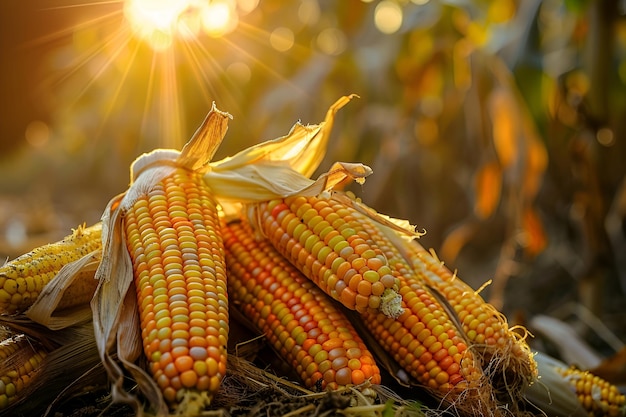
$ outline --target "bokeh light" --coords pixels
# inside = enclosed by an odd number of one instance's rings
[[[328,28],[321,31],[317,37],[316,41],[318,46],[321,51],[328,55],[339,55],[346,49],[347,45],[347,40],[345,34],[340,30],[336,28]]]
[[[321,11],[319,4],[317,0],[302,0],[297,12],[298,18],[301,22],[307,25],[311,26],[317,23],[320,18]]]
[[[293,47],[294,43],[294,34],[292,30],[288,28],[284,27],[280,27],[273,30],[270,35],[269,40],[272,47],[279,52],[283,52],[287,51]]]
[[[244,84],[250,81],[251,76],[251,72],[250,67],[246,64],[242,62],[235,62],[226,67],[226,72],[235,82]]]
[[[146,41],[155,49],[159,50],[164,49],[170,46],[176,33],[180,33],[178,26],[182,15],[195,6],[192,1],[147,0],[126,0],[124,10],[124,14],[134,33],[137,37]]]
[[[42,121],[36,120],[29,123],[25,131],[25,137],[30,146],[34,148],[40,148],[44,146],[49,140],[50,132],[48,125]]]
[[[396,2],[389,0],[382,0],[376,7],[374,17],[374,22],[377,28],[383,33],[388,34],[392,34],[398,31],[402,25],[403,17],[403,12],[401,7]]]

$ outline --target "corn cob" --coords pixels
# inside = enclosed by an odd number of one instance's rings
[[[573,367],[568,368],[557,368],[555,369],[570,385],[575,392],[580,403],[591,417],[617,417],[626,415],[626,397],[620,393],[616,386],[597,376],[587,371],[583,371]]]
[[[531,383],[537,374],[537,366],[529,347],[524,339],[525,332],[519,333],[508,326],[505,316],[488,303],[468,285],[453,274],[431,253],[426,251],[417,242],[412,242],[408,247],[407,253],[417,277],[425,283],[433,290],[441,294],[453,309],[470,344],[483,358],[485,370],[496,387],[514,391],[520,388],[523,389]]]
[[[37,343],[20,334],[14,335],[0,342],[0,411],[6,408],[19,399],[40,370],[40,365],[47,354],[43,347]]]
[[[442,304],[415,275],[400,253],[381,231],[380,227],[368,217],[355,211],[352,215],[361,221],[363,230],[360,234],[370,246],[378,247],[388,261],[392,273],[400,283],[399,293],[402,297],[403,314],[396,319],[386,317],[382,314],[363,313],[362,318],[369,330],[402,367],[418,381],[428,387],[443,394],[453,391],[459,392],[479,387],[484,376],[481,370],[481,363],[469,349],[463,334],[459,330]]]
[[[266,240],[256,240],[250,225],[238,222],[232,222],[222,229],[225,243],[228,272],[229,293],[236,305],[266,336],[276,351],[292,365],[308,388],[334,389],[361,384],[366,381],[375,384],[380,384],[381,376],[373,357],[345,315],[333,305],[333,301],[294,267]]]
[[[101,235],[102,227],[101,222],[89,227],[80,226],[61,241],[41,246],[26,254],[22,255],[0,267],[0,312],[10,314],[24,311],[30,307],[42,290],[64,265],[77,260],[83,256],[101,247]],[[86,289],[73,297],[66,298],[63,304],[59,305],[59,309],[71,307],[88,303],[97,284],[95,281],[91,289]]]
[[[607,381],[587,371],[580,370],[538,351],[535,356],[538,369],[538,376],[535,382],[525,391],[524,396],[528,403],[542,411],[542,415],[559,416],[593,416],[622,417],[626,416],[626,397],[614,386]]]
[[[144,352],[148,360],[151,373],[168,403],[180,402],[190,391],[216,393],[226,371],[228,324],[228,310],[223,241],[220,234],[217,207],[210,190],[202,181],[201,174],[178,167],[168,176],[153,186],[147,194],[138,198],[126,213],[124,219],[127,247],[132,259],[140,316]]]
[[[347,308],[361,312],[369,311],[374,312],[380,311],[391,317],[398,317],[402,312],[399,303],[397,278],[393,276],[385,258],[378,248],[368,245],[358,232],[363,230],[358,220],[345,205],[330,198],[297,196],[274,200],[257,205],[257,212],[261,229],[277,250],[320,288],[334,299],[339,301]]]

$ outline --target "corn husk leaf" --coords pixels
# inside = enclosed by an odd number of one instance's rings
[[[214,192],[227,216],[236,216],[241,210],[243,204],[251,203],[296,195],[312,196],[354,180],[361,182],[373,172],[365,164],[337,162],[325,173],[321,174],[315,181],[310,178],[324,158],[336,112],[356,96],[351,95],[342,97],[329,108],[324,121],[319,124],[305,126],[300,123],[294,125],[288,135],[253,146],[233,156],[209,164],[210,169],[205,175],[205,180]]]
[[[547,315],[537,314],[531,320],[529,324],[535,333],[550,341],[555,346],[563,360],[582,369],[591,369],[599,365],[602,360],[601,356],[590,347],[577,333],[574,327],[563,321]]]
[[[359,212],[370,218],[386,228],[391,229],[393,235],[401,238],[409,242],[421,237],[426,233],[418,231],[416,226],[411,224],[408,220],[391,217],[378,212],[372,208],[363,203],[358,199],[352,198],[352,196],[342,192],[335,191],[331,191],[329,196],[333,199],[339,201],[348,206],[353,208]]]
[[[133,363],[139,355],[134,347],[141,344],[134,286],[132,261],[126,248],[124,231],[122,225],[122,207],[128,204],[127,196],[140,196],[139,192],[118,196],[111,200],[103,217],[103,251],[106,255],[95,274],[99,284],[91,304],[93,312],[94,331],[100,359],[111,381],[111,393],[114,402],[130,404],[138,416],[143,415],[143,408],[138,398],[124,388],[125,374],[120,362],[135,378],[142,393],[149,399],[150,403],[157,411],[157,416],[166,416],[167,408],[161,394],[155,391],[155,385],[148,373]],[[160,177],[164,170],[157,168],[156,178]],[[145,187],[144,181],[137,183]]]
[[[344,96],[337,100],[328,110],[324,121],[316,125],[305,126],[298,122],[294,125],[289,133],[285,136],[264,142],[246,149],[231,157],[228,157],[210,164],[212,170],[221,172],[235,170],[240,167],[263,162],[286,162],[294,170],[308,178],[312,176],[322,161],[325,155],[336,112],[358,95],[353,94],[348,96]]]
[[[179,157],[177,163],[192,170],[199,170],[204,168],[210,162],[221,143],[227,131],[228,125],[228,120],[233,118],[230,114],[219,111],[214,102],[212,108],[201,125],[183,148]]]
[[[326,172],[322,174],[315,180],[310,179],[291,168],[285,162],[268,162],[262,161],[252,165],[242,166],[234,170],[221,172],[211,171],[205,175],[205,180],[217,196],[226,216],[235,216],[240,213],[244,204],[248,204],[296,195],[305,196],[314,196],[333,188],[347,181],[361,181],[371,174],[372,170],[367,166],[359,163],[349,163],[337,162]]]
[[[582,417],[588,416],[588,412],[584,410],[570,384],[566,381],[564,377],[556,371],[557,368],[568,369],[567,365],[545,354],[540,352],[535,355],[535,359],[537,363],[539,375],[534,383],[526,390],[525,395],[526,400],[550,416],[559,416]]]
[[[58,309],[67,298],[72,296],[75,291],[94,291],[96,287],[95,272],[99,264],[102,254],[100,249],[86,255],[77,261],[63,266],[59,272],[44,288],[26,314],[30,319],[53,330],[56,330],[74,325],[91,319],[91,310],[88,304],[69,309]]]

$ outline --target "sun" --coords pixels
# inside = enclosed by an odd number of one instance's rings
[[[237,5],[236,1],[220,0],[126,0],[124,6],[124,15],[135,36],[145,41],[155,50],[163,50],[171,47],[175,39],[189,39],[196,38],[203,33],[213,37],[219,37],[235,29],[238,23]]]

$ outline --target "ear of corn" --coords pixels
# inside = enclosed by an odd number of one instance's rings
[[[525,389],[533,380],[537,373],[537,366],[529,347],[524,339],[527,334],[523,328],[519,328],[519,332],[509,327],[505,316],[484,300],[480,294],[450,272],[448,268],[431,253],[423,249],[416,241],[407,246],[412,268],[419,279],[430,287],[432,292],[440,294],[449,304],[458,318],[462,330],[474,350],[482,356],[484,365],[494,386],[514,392],[519,389]]]
[[[11,314],[17,312],[22,312],[29,308],[49,281],[56,275],[63,266],[79,259],[85,255],[101,247],[101,237],[102,227],[101,222],[89,227],[80,226],[61,241],[42,246],[7,263],[0,267],[0,312]],[[67,308],[88,303],[95,286],[95,282],[90,291],[82,291],[74,296],[66,299],[61,307]]]
[[[384,235],[376,222],[359,212],[351,211],[351,215],[359,225],[360,229],[357,233],[369,247],[376,248],[378,254],[386,260],[391,274],[399,283],[399,293],[402,298],[403,313],[398,318],[390,318],[381,313],[363,312],[362,317],[366,326],[379,342],[409,374],[422,384],[441,393],[447,393],[454,390],[461,391],[468,388],[475,388],[480,384],[482,375],[479,362],[468,349],[468,345],[443,306],[438,301],[412,273],[411,269],[394,246]]]
[[[564,363],[539,351],[535,356],[538,369],[538,376],[535,381],[526,391],[524,395],[528,403],[540,410],[542,415],[558,416],[587,417],[591,416],[620,417],[626,416],[626,397],[614,385],[590,372],[571,367]]]
[[[495,391],[501,394],[500,401],[511,402],[510,394],[517,393],[530,385],[535,378],[537,372],[535,360],[524,338],[526,334],[521,327],[519,333],[509,328],[505,316],[483,300],[479,294],[449,271],[433,254],[426,251],[414,240],[409,241],[386,225],[368,220],[364,215],[363,226],[372,240],[371,245],[375,245],[382,249],[396,275],[402,276],[409,286],[418,286],[432,296],[441,306],[446,308],[446,316],[454,322],[455,326],[467,344],[479,359],[484,371]],[[356,200],[355,206],[362,207],[362,211],[372,210]]]
[[[14,335],[0,342],[0,411],[8,407],[20,398],[24,399],[24,391],[28,391],[28,387],[32,384],[33,380],[39,372],[41,364],[47,353],[40,344],[21,335]]]
[[[276,249],[322,290],[347,308],[361,312],[382,312],[389,317],[398,317],[402,312],[398,293],[398,281],[379,249],[366,243],[367,239],[360,223],[360,219],[354,216],[354,210],[331,198],[298,196],[275,200],[257,205],[258,220],[263,233],[272,243]]]
[[[265,335],[279,355],[291,363],[308,388],[315,389],[336,389],[368,382],[379,385],[381,377],[373,357],[347,318],[326,295],[277,252],[267,240],[256,240],[250,226],[239,222],[232,222],[223,228],[229,277],[229,293],[234,303]]]
[[[585,409],[589,416],[600,417],[617,417],[625,415],[626,411],[626,397],[620,393],[617,387],[588,371],[583,371],[573,367],[566,368],[557,366],[556,370],[569,384],[573,391],[574,390],[581,405]]]
[[[376,223],[364,216],[357,213],[367,234],[369,244],[379,248],[389,263],[392,273],[399,280],[404,313],[396,319],[386,317],[382,314],[365,313],[361,316],[369,330],[403,368],[422,384],[441,394],[445,394],[453,391],[460,392],[470,389],[477,389],[484,381],[480,360],[475,355],[443,305],[413,273],[410,267],[403,259],[400,253],[381,231]]]
[[[189,392],[216,392],[226,371],[228,324],[228,309],[223,244],[219,229],[217,209],[210,190],[202,181],[200,174],[183,168],[175,168],[172,174],[153,186],[147,195],[139,197],[125,214],[124,221],[128,250],[132,258],[142,332],[143,346],[151,374],[169,403],[179,402]]]
[[[403,301],[404,313],[396,319],[390,318],[380,314],[363,313],[363,319],[368,329],[385,349],[393,356],[396,361],[420,383],[443,395],[452,391],[461,392],[467,389],[479,387],[484,381],[481,364],[447,315],[446,311],[439,303],[418,281],[402,278],[400,291]]]

